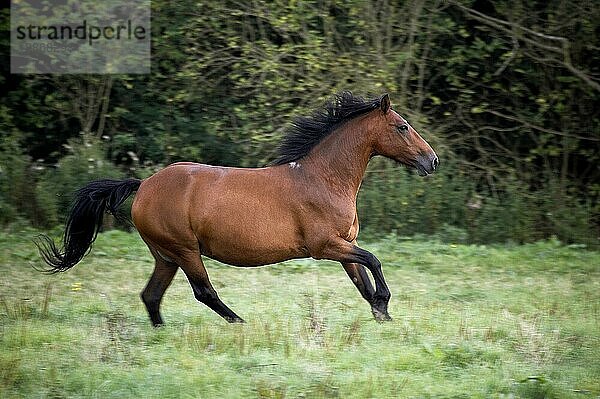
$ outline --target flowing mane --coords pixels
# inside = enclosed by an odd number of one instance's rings
[[[287,131],[285,136],[279,145],[277,158],[270,165],[280,165],[295,161],[304,157],[324,138],[337,128],[341,124],[358,116],[373,110],[379,107],[380,102],[379,98],[367,100],[360,97],[354,96],[350,91],[346,91],[339,94],[335,95],[333,99],[324,105],[322,109],[315,111],[310,117],[298,117],[293,121],[291,126]]]

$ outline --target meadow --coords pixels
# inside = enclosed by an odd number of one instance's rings
[[[0,243],[0,398],[122,397],[169,398],[596,398],[600,393],[600,253],[550,240],[521,246],[458,245],[394,236],[361,244],[379,257],[392,293],[390,311],[393,321],[381,324],[374,321],[368,308],[337,262],[298,260],[261,268],[241,269],[206,261],[212,281],[223,300],[248,323],[230,325],[195,300],[183,273],[179,272],[163,299],[162,312],[166,325],[158,329],[152,328],[139,295],[152,270],[152,259],[137,234],[114,231],[100,234],[92,252],[69,273],[44,275],[32,268],[41,264],[32,240],[37,231],[26,230],[2,233]]]

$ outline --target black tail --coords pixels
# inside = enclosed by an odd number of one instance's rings
[[[76,192],[75,199],[69,214],[63,239],[63,248],[59,249],[51,238],[45,235],[41,235],[36,243],[43,259],[50,267],[46,272],[53,273],[65,271],[73,267],[89,252],[102,224],[103,216],[106,211],[117,216],[117,209],[131,194],[139,188],[141,181],[136,179],[118,180],[105,179],[91,182]]]

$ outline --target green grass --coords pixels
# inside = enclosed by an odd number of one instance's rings
[[[412,398],[594,398],[600,396],[600,253],[548,242],[509,247],[453,245],[391,238],[363,245],[380,258],[393,296],[389,308],[394,321],[378,325],[340,266],[332,262],[305,260],[252,269],[234,268],[206,261],[213,283],[224,301],[248,322],[243,325],[230,325],[195,300],[181,271],[164,297],[162,310],[167,326],[153,330],[138,295],[152,271],[151,257],[137,235],[113,231],[100,235],[92,253],[68,273],[50,276],[37,273],[31,266],[41,265],[36,248],[30,243],[35,231],[1,234],[0,248],[0,397],[197,398],[329,398]]]

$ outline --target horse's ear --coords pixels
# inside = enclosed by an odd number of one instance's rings
[[[388,93],[387,93],[383,95],[380,100],[380,107],[383,113],[386,114],[387,114],[391,107],[391,105],[389,95]]]

